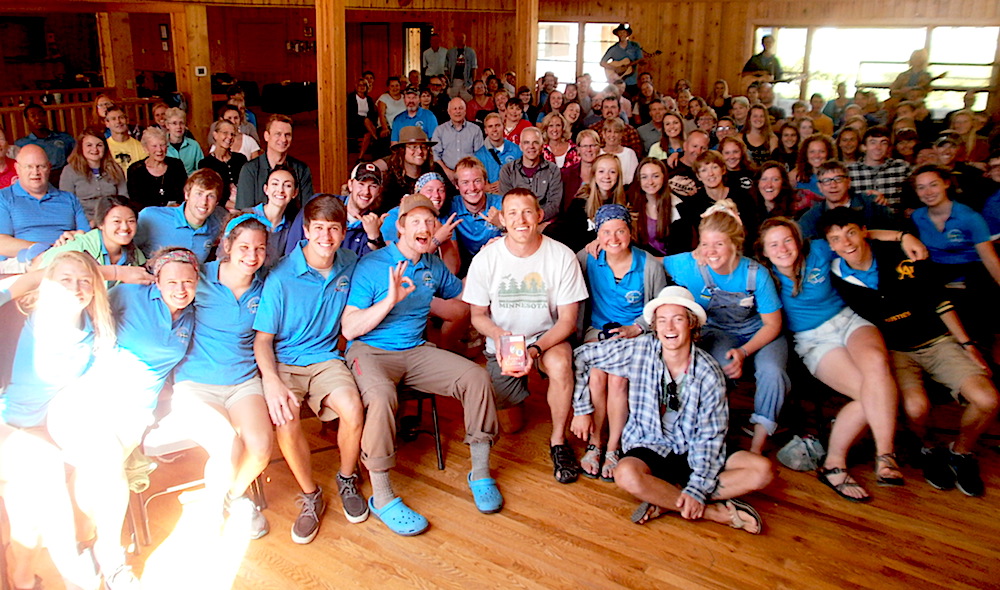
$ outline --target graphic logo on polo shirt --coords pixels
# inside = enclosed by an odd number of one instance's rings
[[[435,284],[434,277],[432,272],[428,270],[425,270],[422,276],[422,284],[426,287],[432,290],[435,290]]]
[[[520,308],[529,309],[542,309],[548,307],[547,296],[547,290],[541,275],[535,271],[527,274],[520,280],[509,274],[503,277],[498,290],[498,307],[512,309]]]
[[[176,330],[175,335],[179,340],[184,341],[188,341],[190,337],[190,330],[186,327],[180,327]]]
[[[342,275],[336,278],[335,291],[339,293],[344,293],[349,291],[350,285],[350,280],[346,275]]]
[[[259,296],[255,296],[247,301],[246,306],[247,310],[252,314],[256,314],[259,306],[260,298]]]
[[[639,290],[632,290],[625,293],[624,298],[628,304],[633,305],[640,302],[643,297],[643,292]]]
[[[959,229],[953,229],[947,232],[946,237],[949,243],[956,244],[960,244],[965,242],[965,237],[963,232]]]
[[[822,270],[818,268],[810,268],[807,274],[806,280],[811,284],[820,284],[826,281],[826,273],[822,272]]]

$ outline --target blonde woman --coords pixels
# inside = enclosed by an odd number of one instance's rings
[[[551,112],[543,118],[539,127],[546,142],[542,149],[542,155],[544,159],[554,163],[560,168],[565,168],[580,162],[580,155],[575,145],[570,140],[572,133],[571,127],[564,116],[558,112]]]
[[[622,145],[622,139],[626,124],[616,117],[615,119],[605,120],[602,130],[602,138],[605,142],[601,153],[615,155],[620,161],[622,174],[621,179],[624,185],[631,185],[638,163],[638,159],[635,151]]]

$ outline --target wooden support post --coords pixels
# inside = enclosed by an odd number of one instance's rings
[[[514,71],[517,77],[517,84],[526,86],[533,89],[535,85],[536,75],[535,63],[537,58],[538,30],[538,0],[516,0],[515,7],[515,35],[512,41],[514,45]]]
[[[116,99],[136,97],[136,77],[133,58],[129,17],[128,13],[116,12],[98,12],[97,17],[97,24],[100,47],[103,79],[103,86],[116,88]]]
[[[188,102],[188,119],[187,124],[195,138],[201,143],[205,141],[213,116],[212,108],[210,60],[206,5],[185,4],[181,9],[171,13],[171,40],[174,51],[174,62],[178,91],[184,94]]]
[[[320,169],[318,175],[313,172],[315,191],[336,192],[348,175],[347,148],[347,111],[345,101],[349,91],[346,79],[347,62],[346,41],[346,19],[345,0],[316,0],[317,79]]]

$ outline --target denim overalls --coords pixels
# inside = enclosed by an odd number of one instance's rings
[[[708,322],[702,332],[701,346],[706,350],[723,366],[732,362],[725,357],[728,350],[745,345],[764,325],[756,304],[755,294],[759,264],[751,259],[749,266],[745,292],[725,292],[717,286],[707,265],[699,264],[698,267],[710,297],[707,307]],[[752,362],[755,370],[756,389],[754,399],[754,411],[750,419],[751,423],[764,425],[769,435],[773,434],[777,426],[776,419],[782,407],[785,395],[790,388],[790,380],[786,372],[788,349],[784,334],[780,336],[746,359],[743,363]]]

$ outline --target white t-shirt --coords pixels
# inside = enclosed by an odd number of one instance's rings
[[[396,116],[405,110],[405,103],[402,95],[399,100],[395,100],[387,93],[385,93],[379,97],[378,102],[386,103],[386,119],[390,127]]]
[[[558,306],[587,300],[588,292],[582,272],[572,251],[563,244],[544,236],[542,244],[533,255],[523,258],[513,255],[506,246],[505,239],[498,240],[483,247],[471,262],[462,299],[469,304],[488,307],[494,323],[515,335],[524,334],[529,345],[554,325],[558,318]],[[486,347],[488,353],[496,354],[496,343],[488,337]]]
[[[623,183],[627,185],[632,183],[634,178],[635,173],[638,167],[638,160],[634,150],[628,147],[623,147],[621,152],[615,155],[621,164],[622,170]],[[601,154],[609,153],[602,149]]]
[[[368,112],[368,104],[367,97],[363,98],[359,96],[355,92],[355,97],[357,104],[357,112],[358,116],[363,117],[367,117],[369,113]]]

